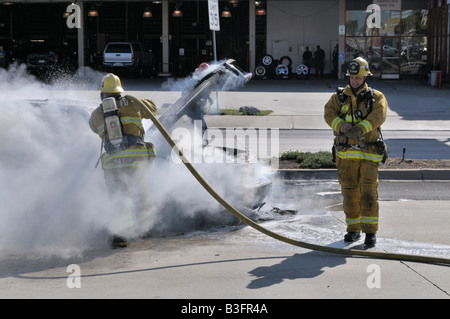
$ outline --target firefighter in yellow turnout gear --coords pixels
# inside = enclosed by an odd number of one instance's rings
[[[335,137],[333,150],[336,160],[336,164],[343,197],[343,208],[346,216],[347,232],[344,237],[345,241],[351,242],[359,239],[361,230],[366,234],[365,244],[372,248],[376,242],[376,233],[378,229],[379,208],[378,199],[378,165],[386,160],[387,152],[381,133],[381,125],[385,122],[388,104],[386,98],[380,91],[369,88],[366,82],[367,77],[372,75],[367,61],[362,58],[357,58],[350,63],[347,74],[350,83],[343,89],[338,89],[325,105],[324,116],[326,122],[333,130]]]
[[[102,103],[92,112],[89,122],[90,127],[94,133],[98,134],[101,139],[105,151],[100,155],[101,166],[104,172],[105,181],[110,195],[129,196],[138,194],[136,208],[145,207],[148,194],[145,194],[142,188],[143,182],[143,174],[137,173],[140,168],[150,165],[156,153],[152,144],[143,140],[145,132],[142,119],[150,119],[149,111],[156,115],[156,106],[153,101],[146,99],[139,99],[148,107],[148,111],[137,102],[138,98],[129,95],[121,96],[124,91],[119,77],[111,73],[103,77],[100,92]],[[126,239],[116,234],[112,239],[112,247],[123,247],[127,245]]]

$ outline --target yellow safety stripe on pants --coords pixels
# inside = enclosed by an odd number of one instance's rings
[[[149,149],[145,147],[140,148],[136,148],[128,149],[112,154],[104,153],[101,156],[102,169],[107,169],[128,167],[132,167],[137,166],[144,162],[147,158],[155,156],[155,152],[153,148]]]
[[[367,224],[371,224],[373,225],[378,224],[378,217],[365,216],[361,216],[361,223]]]
[[[337,151],[336,154],[339,157],[343,159],[355,159],[368,160],[374,162],[381,162],[383,159],[383,155],[381,155],[370,153],[363,152],[362,150],[345,150],[343,151]]]
[[[111,165],[107,166],[102,166],[102,169],[107,170],[112,169],[116,169],[133,167],[137,167],[141,165],[146,161],[142,160],[140,161],[133,161],[129,163],[125,162],[121,163],[122,162],[117,162]]]
[[[346,224],[349,225],[353,225],[357,224],[361,222],[361,219],[359,218],[346,218]]]

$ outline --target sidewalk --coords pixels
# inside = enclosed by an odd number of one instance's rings
[[[253,106],[263,110],[271,110],[274,112],[267,116],[221,116],[207,115],[208,126],[221,128],[232,127],[250,127],[292,129],[329,129],[323,118],[323,109],[325,104],[334,92],[336,86],[345,86],[345,82],[324,79],[312,81],[308,84],[303,81],[278,81],[274,80],[264,81],[252,81],[246,86],[237,91],[229,92],[220,92],[219,99],[219,108],[229,108],[238,109],[242,106]],[[386,96],[389,106],[386,121],[383,125],[383,130],[446,130],[450,131],[450,89],[437,89],[414,80],[396,81],[387,81],[375,80],[369,83],[373,88],[381,90]],[[210,110],[215,111],[214,104]]]
[[[436,180],[449,181],[450,179],[450,169],[385,169],[379,168],[379,179],[381,180],[426,181]],[[276,173],[278,177],[285,180],[337,180],[337,174],[336,169],[303,169],[299,170],[281,169]]]

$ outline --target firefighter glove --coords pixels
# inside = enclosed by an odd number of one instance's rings
[[[343,123],[345,124],[341,125],[340,130],[340,132],[344,133],[345,135],[352,126],[350,125],[352,124],[347,123]]]
[[[358,126],[354,126],[350,128],[345,134],[348,138],[356,138],[360,136],[362,136],[363,132],[361,128]]]

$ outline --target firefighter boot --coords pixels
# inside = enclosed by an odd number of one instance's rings
[[[360,233],[358,232],[349,232],[345,234],[344,239],[345,242],[353,242],[359,240],[360,237]]]
[[[369,248],[374,247],[376,243],[376,235],[374,234],[367,233],[365,237],[365,239],[364,244]]]

